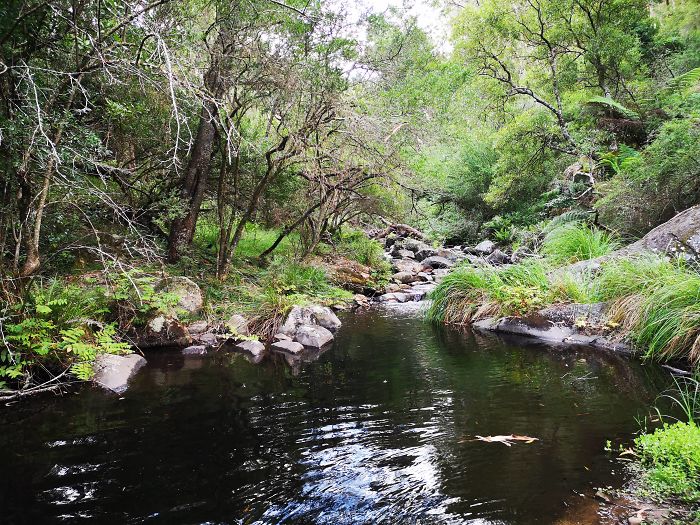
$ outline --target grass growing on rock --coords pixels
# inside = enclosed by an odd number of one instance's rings
[[[585,272],[570,272],[557,268],[560,257],[527,260],[519,264],[502,267],[459,268],[446,277],[431,295],[432,302],[427,314],[429,320],[451,324],[465,324],[485,317],[502,316],[522,316],[551,304],[572,302],[583,303],[607,302],[609,306],[607,313],[611,326],[617,326],[615,337],[629,339],[644,357],[664,361],[683,357],[695,364],[700,363],[700,275],[695,268],[683,262],[649,254],[632,258],[614,259],[606,262],[595,276]]]

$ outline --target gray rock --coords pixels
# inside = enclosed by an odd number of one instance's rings
[[[262,357],[265,351],[265,346],[262,342],[255,340],[248,340],[237,343],[235,346],[236,349],[243,351],[249,354],[254,358],[258,358]]]
[[[547,321],[543,323],[537,322],[532,319],[504,318],[496,321],[490,320],[473,323],[475,328],[536,338],[548,342],[563,342],[575,333],[571,327],[560,326]]]
[[[243,316],[239,314],[233,314],[226,323],[227,328],[236,334],[243,335],[250,335],[248,324],[248,320]]]
[[[410,238],[405,238],[398,243],[402,249],[406,249],[411,251],[415,253],[424,249],[430,248],[425,242]]]
[[[207,321],[200,320],[187,325],[188,332],[192,335],[198,335],[203,333],[207,331],[208,327]]]
[[[396,272],[400,272],[417,273],[422,270],[422,264],[412,260],[398,259],[393,259],[392,262],[392,267]]]
[[[297,328],[295,340],[305,346],[315,348],[320,348],[333,341],[334,338],[332,333],[322,326],[310,325],[302,325]]]
[[[413,259],[415,256],[414,252],[409,250],[403,249],[399,249],[397,255],[400,257],[404,259]]]
[[[491,254],[486,257],[486,261],[490,264],[496,266],[507,264],[511,263],[511,258],[506,254],[500,250],[496,248]]]
[[[433,256],[425,259],[422,262],[423,267],[429,267],[435,269],[441,269],[450,268],[455,265],[453,262],[443,257],[437,256]]]
[[[397,282],[406,284],[411,283],[419,279],[416,273],[406,272],[399,272],[391,276],[393,280]]]
[[[288,354],[297,355],[304,351],[304,347],[301,343],[289,340],[283,340],[272,343],[271,348],[272,350]]]
[[[216,346],[219,341],[217,335],[211,332],[207,332],[198,335],[193,338],[197,342],[204,345],[209,346]]]
[[[156,286],[156,290],[160,292],[164,292],[176,295],[178,300],[175,310],[183,310],[189,314],[194,314],[199,312],[203,305],[203,296],[199,287],[195,282],[186,277],[177,276],[175,277],[168,277],[160,281]],[[169,315],[174,316],[177,312],[168,312]]]
[[[439,249],[436,255],[447,259],[455,263],[460,261],[466,258],[465,254],[461,252],[450,249]]]
[[[296,333],[298,328],[303,325],[316,325],[332,332],[336,331],[342,324],[335,314],[330,308],[315,305],[306,307],[294,306],[290,312],[285,322],[280,329],[280,332],[292,336]]]
[[[536,256],[529,249],[523,246],[519,246],[513,253],[510,258],[510,263],[516,264],[524,260]]]
[[[396,295],[401,292],[391,292],[381,295],[378,299],[380,303],[385,303],[398,302]]]
[[[489,240],[484,240],[476,245],[473,249],[477,255],[490,255],[496,248],[495,243]]]
[[[390,294],[395,292],[399,292],[401,290],[401,286],[395,283],[388,283],[390,284],[386,285],[384,290],[386,294]]]
[[[153,348],[171,346],[187,346],[192,343],[192,338],[186,327],[175,318],[167,315],[161,314],[150,320],[145,327],[132,331],[132,339],[135,345],[140,348]]]
[[[182,355],[207,355],[207,350],[206,346],[202,345],[192,345],[182,350]]]
[[[117,393],[122,393],[127,389],[129,379],[141,368],[146,364],[146,359],[137,354],[132,354],[124,356],[109,354],[100,354],[97,357],[93,366],[95,372],[94,381],[102,387]]]
[[[429,274],[424,272],[420,272],[416,275],[421,281],[425,282],[429,282],[433,281],[433,277]]]
[[[422,261],[427,258],[430,257],[434,256],[438,254],[436,250],[430,247],[427,247],[415,253],[415,259],[418,261]]]
[[[277,342],[282,341],[289,341],[293,340],[287,335],[282,333],[278,333],[273,336],[273,341]]]

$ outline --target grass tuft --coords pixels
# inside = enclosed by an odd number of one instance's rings
[[[554,264],[568,264],[609,254],[619,246],[618,242],[608,233],[580,222],[570,222],[553,229],[545,238],[542,251]]]

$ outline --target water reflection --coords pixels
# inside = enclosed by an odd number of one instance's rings
[[[83,519],[101,523],[410,524],[547,524],[577,522],[577,512],[596,517],[595,510],[576,494],[593,495],[593,487],[621,482],[621,473],[601,449],[606,439],[628,440],[637,427],[633,415],[647,409],[667,380],[657,369],[630,363],[614,355],[549,348],[424,325],[403,305],[379,312],[363,312],[347,317],[334,347],[312,359],[287,363],[282,355],[254,366],[243,355],[224,352],[209,358],[186,358],[177,353],[152,354],[133,386],[121,399],[93,389],[71,398],[48,400],[45,411],[31,408],[0,415],[9,419],[0,438],[0,506],[4,523],[76,522]],[[473,436],[511,434],[536,436],[540,441],[511,447],[475,441]]]

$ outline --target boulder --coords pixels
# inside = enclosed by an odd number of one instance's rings
[[[484,240],[476,245],[473,249],[476,255],[490,255],[496,248],[495,243],[489,240]]]
[[[514,264],[521,262],[527,258],[533,257],[535,255],[531,250],[524,246],[519,246],[513,253],[510,258],[510,262]]]
[[[465,254],[461,252],[450,249],[443,249],[438,250],[436,255],[447,259],[455,263],[460,261],[466,258]]]
[[[230,317],[226,323],[226,327],[230,330],[235,334],[242,335],[251,335],[248,327],[248,320],[243,316],[239,314],[235,314]]]
[[[197,343],[208,346],[216,346],[219,342],[216,334],[212,332],[204,332],[206,333],[199,334],[193,337],[193,338]]]
[[[491,254],[487,256],[485,260],[490,264],[496,266],[507,264],[511,263],[511,258],[506,254],[500,250],[496,248]]]
[[[272,343],[271,348],[274,351],[280,352],[288,354],[297,355],[304,351],[304,347],[301,343],[289,340],[283,340]]]
[[[396,295],[400,292],[391,292],[381,295],[378,299],[380,303],[387,303],[398,302]]]
[[[179,301],[175,307],[175,312],[167,312],[174,317],[178,310],[182,310],[189,314],[195,314],[199,312],[203,305],[203,295],[198,285],[189,278],[180,276],[163,278],[156,286],[156,291],[176,295]]]
[[[397,282],[406,284],[411,283],[419,279],[416,273],[406,272],[399,272],[391,276],[393,280]]]
[[[200,320],[187,325],[188,332],[192,335],[198,335],[203,333],[207,331],[208,327],[207,321]]]
[[[129,379],[141,368],[146,364],[146,359],[137,354],[132,354],[123,356],[110,354],[99,354],[95,360],[93,367],[95,373],[93,380],[102,387],[117,393],[122,393],[127,389]]]
[[[399,245],[403,249],[409,250],[415,253],[421,250],[425,249],[430,247],[424,242],[419,240],[409,238],[405,238],[395,244]]]
[[[387,285],[386,285],[384,290],[385,294],[389,294],[393,293],[398,292],[401,290],[401,286],[395,283],[391,283]]]
[[[408,250],[404,249],[400,249],[397,254],[399,258],[408,259],[414,259],[415,255],[413,251]]]
[[[302,325],[297,328],[295,340],[305,346],[315,348],[320,348],[333,341],[334,338],[332,333],[324,327],[316,325]]]
[[[398,259],[394,259],[392,262],[392,267],[396,272],[400,272],[417,273],[421,271],[422,267],[421,263],[412,260]]]
[[[303,325],[317,325],[329,331],[334,332],[340,327],[342,323],[330,308],[315,305],[306,307],[294,306],[288,316],[281,328],[279,332],[292,336],[296,333],[298,328]]]
[[[207,350],[206,346],[202,345],[192,345],[182,350],[182,355],[192,355],[199,356],[207,354]]]
[[[430,257],[434,256],[438,254],[436,250],[430,247],[427,247],[415,253],[415,258],[417,261],[421,261],[429,257]]]
[[[291,337],[285,334],[281,333],[277,333],[272,338],[274,342],[285,341],[292,341]]]
[[[455,265],[453,262],[443,257],[437,256],[433,256],[427,258],[422,261],[422,264],[424,268],[428,267],[434,269],[443,269],[450,268]]]
[[[152,348],[172,346],[187,346],[191,344],[192,339],[186,327],[176,319],[167,315],[161,314],[150,320],[145,327],[136,328],[132,330],[132,339],[135,345],[139,348]]]
[[[249,354],[254,358],[261,358],[265,351],[265,346],[262,342],[255,340],[247,340],[237,343],[235,346],[236,349],[243,351]]]
[[[433,277],[429,274],[424,272],[418,272],[417,276],[419,280],[425,282],[429,282],[433,281]]]

